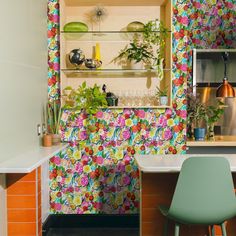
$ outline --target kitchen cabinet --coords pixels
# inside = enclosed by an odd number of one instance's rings
[[[60,62],[61,72],[60,74],[61,90],[68,86],[76,88],[85,81],[90,86],[97,84],[102,87],[105,83],[108,91],[112,92],[119,97],[118,107],[122,108],[127,107],[151,107],[155,108],[160,107],[155,97],[156,87],[168,87],[168,102],[167,106],[160,106],[166,108],[170,107],[171,101],[171,92],[172,88],[171,83],[171,70],[172,66],[171,53],[172,40],[171,31],[171,1],[161,0],[149,0],[129,1],[119,0],[114,2],[106,0],[99,1],[67,0],[62,0],[60,4]],[[157,69],[131,69],[111,62],[128,43],[133,39],[134,35],[143,34],[143,32],[133,32],[127,31],[126,26],[131,22],[137,21],[145,23],[156,18],[160,19],[168,30],[168,36],[165,43],[165,65],[163,73],[164,75],[162,81],[158,76]],[[100,51],[102,64],[101,68],[92,70],[87,68],[83,65],[78,69],[71,64],[68,59],[68,55],[72,49],[81,49],[87,59],[94,57],[94,48],[96,44],[100,44]],[[89,28],[87,32],[63,32],[64,25],[70,22],[84,22]],[[91,22],[91,16],[97,7],[103,8],[106,13],[106,17],[101,22]]]

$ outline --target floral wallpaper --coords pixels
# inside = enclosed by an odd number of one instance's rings
[[[168,154],[185,153],[186,125],[186,97],[187,81],[191,82],[191,48],[214,48],[235,47],[235,12],[236,5],[233,1],[199,0],[193,1],[173,0],[173,34],[173,50],[172,54],[173,60],[173,66],[172,109],[104,109],[98,112],[89,122],[84,114],[75,114],[68,111],[64,112],[61,123],[61,130],[62,140],[70,142],[70,147],[52,158],[50,164],[50,191],[51,213],[81,214],[100,213],[123,213],[130,214],[139,212],[139,175],[137,165],[134,159],[134,154]],[[50,0],[48,9],[49,61],[49,99],[59,98],[59,80],[58,21],[58,0]],[[89,131],[85,129],[85,125],[92,127]]]

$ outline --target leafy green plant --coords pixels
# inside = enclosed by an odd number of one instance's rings
[[[162,97],[164,97],[168,95],[168,86],[167,86],[162,89],[159,88],[161,87],[156,87],[156,93],[155,94],[157,98]]]
[[[101,93],[100,86],[96,85],[96,84],[92,87],[87,87],[87,86],[86,82],[83,82],[81,86],[80,86],[76,89],[71,88],[73,87],[66,87],[63,91],[63,95],[65,98],[65,103],[64,108],[67,109],[73,109],[80,112],[82,111],[89,115],[94,114],[102,107],[107,107],[106,94],[102,92]]]
[[[59,132],[59,128],[60,122],[62,111],[61,105],[59,100],[53,100],[52,102],[48,102],[47,105],[47,116],[49,128],[49,133],[56,134],[60,133]]]
[[[218,101],[216,106],[208,106],[207,109],[208,121],[208,125],[214,124],[214,123],[218,122],[222,115],[223,115],[224,111],[224,103],[219,100]]]
[[[217,122],[220,119],[224,112],[224,103],[219,100],[218,100],[216,106],[203,104],[197,97],[192,94],[191,94],[187,96],[188,100],[188,105],[187,109],[188,115],[188,124],[192,125],[192,122],[195,126],[196,127],[200,127],[201,122],[205,122],[208,126],[213,124]]]
[[[144,25],[144,41],[147,43],[151,44],[154,48],[155,45],[156,47],[155,64],[157,65],[160,64],[160,61],[164,56],[165,39],[168,37],[168,29],[164,26],[163,22],[158,19],[157,19],[149,21],[147,24]]]
[[[117,57],[111,61],[116,63],[123,60],[134,61],[137,63],[142,61],[143,62],[147,64],[149,64],[151,63],[151,59],[153,59],[153,53],[152,49],[149,44],[143,43],[136,39],[134,39],[134,40],[127,45],[126,45],[124,49],[122,49]]]

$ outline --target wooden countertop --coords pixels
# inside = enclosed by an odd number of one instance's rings
[[[230,167],[232,172],[236,172],[236,154],[187,154],[185,155],[139,155],[135,156],[138,165],[140,170],[146,173],[164,173],[179,172],[184,161],[186,159],[190,157],[202,157],[200,156],[207,157],[211,157],[213,158],[217,156],[219,157],[223,157],[227,158],[230,164]]]
[[[187,146],[191,147],[206,146],[235,146],[236,148],[236,136],[215,136],[215,140],[213,141],[209,140],[201,141],[187,140]]]

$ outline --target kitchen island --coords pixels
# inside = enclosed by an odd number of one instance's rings
[[[233,174],[233,179],[236,184],[236,154],[193,154],[191,155],[157,155],[153,156],[149,155],[137,155],[135,158],[137,162],[140,172],[141,189],[140,192],[140,235],[145,236],[156,236],[163,235],[163,230],[165,219],[158,209],[158,205],[163,204],[170,205],[181,167],[185,159],[193,156],[197,158],[201,156],[212,156],[213,159],[216,156],[226,157],[229,161],[231,170]],[[208,226],[182,226],[180,233],[181,236],[188,236],[190,235],[195,236],[208,235]],[[234,219],[227,222],[227,232],[229,236],[235,235],[235,230],[236,220]],[[169,235],[173,235],[173,225],[171,226]],[[218,231],[216,227],[216,235],[221,235]]]

